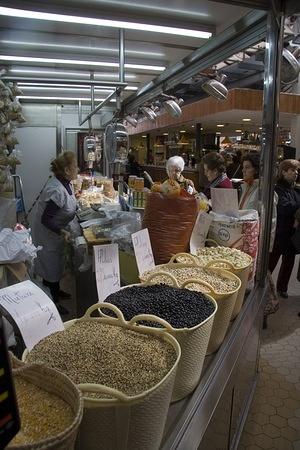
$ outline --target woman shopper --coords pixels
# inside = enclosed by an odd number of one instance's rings
[[[203,157],[204,173],[207,178],[209,183],[204,190],[204,194],[209,198],[211,198],[211,188],[233,188],[232,183],[226,174],[226,163],[223,157],[218,153],[214,152],[210,152]]]
[[[300,189],[296,184],[300,164],[297,160],[289,159],[280,163],[278,174],[278,178],[275,190],[278,196],[277,213],[277,223],[274,247],[269,259],[269,270],[273,272],[280,258],[282,259],[276,285],[278,294],[283,298],[288,298],[288,285],[293,268],[297,251],[291,239],[295,231],[294,224],[296,211],[300,206]]]
[[[35,263],[35,273],[42,277],[44,285],[48,287],[52,296],[54,303],[58,303],[60,298],[66,297],[66,293],[60,290],[59,282],[62,277],[64,269],[64,244],[70,240],[70,231],[69,227],[75,216],[76,206],[76,201],[71,181],[77,177],[78,169],[74,153],[67,151],[55,159],[51,164],[51,170],[54,175],[48,182],[42,192],[37,205],[37,209],[33,225],[33,238],[35,245],[41,245],[42,249],[38,253]],[[62,305],[57,305],[58,311],[62,314],[69,313]]]
[[[241,195],[239,203],[239,209],[254,209],[259,211],[259,179],[260,157],[259,153],[249,153],[242,158],[242,164],[243,178],[244,182],[241,187]],[[279,303],[274,283],[270,272],[267,273],[269,290],[268,299],[265,307],[263,327],[267,329],[267,316],[278,311]],[[270,251],[273,247],[276,227],[276,209],[277,195],[274,195],[274,201],[272,223],[270,246]]]

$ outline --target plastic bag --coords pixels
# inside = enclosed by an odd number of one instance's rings
[[[253,280],[255,273],[258,249],[259,231],[259,218],[257,210],[239,210],[239,218],[231,217],[211,212],[209,213],[214,217],[209,229],[208,238],[214,240],[218,245],[236,248],[250,255],[253,259],[253,265],[249,277],[249,281]]]
[[[141,217],[139,213],[129,212],[120,212],[117,220],[113,222],[110,232],[105,233],[110,239],[113,243],[117,243],[119,245],[119,249],[125,252],[130,254],[134,254],[134,252],[131,235],[136,232],[141,230],[142,226],[141,221]]]
[[[160,264],[167,263],[174,254],[188,251],[190,238],[198,213],[198,204],[196,199],[192,196],[186,193],[186,196],[181,196],[177,198],[169,198],[159,193],[151,192],[147,196],[142,228],[148,228],[154,257],[156,264]]]
[[[0,232],[0,264],[22,262],[27,260],[32,261],[37,255],[37,251],[43,247],[35,247],[34,245],[24,242],[24,233],[20,232],[13,232],[11,229],[5,228]]]
[[[2,197],[0,193],[0,230],[4,228],[11,228],[15,225],[16,221],[16,201],[14,198],[12,199]]]

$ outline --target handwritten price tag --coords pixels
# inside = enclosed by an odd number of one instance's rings
[[[120,274],[119,261],[118,244],[110,244],[104,245],[94,246],[95,270],[97,289],[99,301],[105,300],[107,296],[119,290],[120,288]]]
[[[204,212],[205,211],[200,211],[197,218],[191,235],[190,242],[190,251],[192,254],[196,254],[196,250],[205,246],[205,240],[206,240],[209,228],[212,221],[212,217],[211,215]]]
[[[132,240],[134,248],[138,269],[140,275],[146,271],[152,269],[155,265],[151,244],[148,229],[144,229],[132,234]]]
[[[53,333],[64,329],[63,323],[53,301],[38,287],[28,280],[23,282],[10,286],[0,290],[0,306],[7,311],[16,323],[24,340],[26,347],[30,350],[43,338]]]

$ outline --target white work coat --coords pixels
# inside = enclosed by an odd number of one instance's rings
[[[46,227],[41,223],[41,219],[48,202],[51,200],[60,208],[54,216],[54,223],[60,229],[67,229],[70,224],[74,219],[76,210],[76,200],[72,186],[72,195],[70,195],[65,187],[56,177],[52,177],[48,182],[42,193],[38,202],[34,222],[32,227],[33,241],[35,245],[39,245],[43,247],[38,253],[37,259],[35,261],[35,273],[44,279],[50,282],[58,282],[62,277],[64,269],[64,238]]]

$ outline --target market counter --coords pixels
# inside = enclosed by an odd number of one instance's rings
[[[145,165],[141,167],[143,170],[148,172],[152,179],[156,182],[161,182],[165,181],[167,177],[166,170],[165,166]],[[193,181],[196,190],[199,191],[200,186],[199,185],[199,173],[198,169],[194,168],[186,168],[182,173],[184,177]]]

